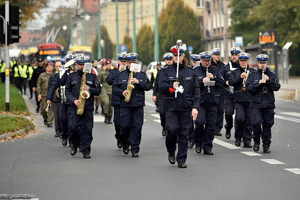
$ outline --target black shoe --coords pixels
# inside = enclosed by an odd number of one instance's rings
[[[84,159],[91,159],[91,157],[89,153],[84,153],[83,156]]]
[[[202,150],[201,146],[196,146],[195,151],[196,153],[200,154]]]
[[[132,152],[132,158],[138,158],[139,156],[140,155],[136,152]]]
[[[48,129],[49,128],[53,127],[53,125],[51,124],[47,124]],[[58,135],[58,137],[59,137],[59,136]]]
[[[238,140],[235,141],[235,146],[240,147],[241,145],[241,140],[236,139]]]
[[[187,168],[187,164],[184,162],[178,162],[178,168]]]
[[[204,150],[204,155],[212,155],[210,156],[214,155],[214,154],[211,149],[207,150]]]
[[[193,148],[195,144],[193,141],[189,141],[188,143],[188,147],[189,149],[193,149]]]
[[[229,129],[226,129],[226,134],[225,135],[226,139],[230,139],[231,137],[231,133]]]
[[[251,142],[250,141],[244,142],[243,148],[244,147],[245,148],[252,148]]]
[[[72,156],[76,155],[77,151],[77,148],[73,147],[71,147],[71,150],[70,155]]]
[[[259,150],[259,146],[260,148],[259,144],[255,143],[253,146],[253,150],[254,152],[258,152]]]
[[[162,131],[162,135],[164,138],[167,134],[167,132],[164,128]]]
[[[129,153],[129,149],[128,145],[123,145],[123,153],[127,155]]]
[[[221,132],[217,132],[213,135],[218,136],[222,136]]]
[[[117,146],[120,150],[123,146],[122,143],[119,141],[117,141]]]
[[[168,160],[170,164],[174,165],[176,162],[175,155],[173,154],[169,154],[168,156]]]
[[[62,135],[58,132],[56,132],[54,137],[58,138],[59,137]]]
[[[65,139],[62,139],[62,146],[65,146],[63,147],[67,146],[67,141],[69,140]]]
[[[267,154],[271,153],[270,148],[269,146],[263,146],[263,153]]]

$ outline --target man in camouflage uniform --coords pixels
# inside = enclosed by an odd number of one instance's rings
[[[53,108],[51,106],[47,106],[51,104],[52,103],[48,100],[47,102],[47,98],[48,84],[50,78],[53,74],[53,63],[48,63],[47,67],[46,68],[46,72],[43,72],[39,77],[37,83],[37,87],[38,101],[40,102],[41,106],[41,113],[43,117],[44,121],[44,124],[48,127],[52,127],[53,122],[54,118]]]
[[[104,64],[104,66],[99,75],[99,79],[100,83],[102,86],[102,90],[100,96],[101,101],[103,104],[103,110],[105,118],[104,124],[111,124],[112,112],[112,102],[111,104],[112,96],[112,86],[108,84],[106,80],[108,76],[110,71],[112,68],[112,64],[110,59],[106,59],[106,61]]]

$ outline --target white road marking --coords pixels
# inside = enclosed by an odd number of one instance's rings
[[[242,151],[241,153],[245,155],[253,157],[254,156],[261,156],[261,154],[255,152],[249,151]]]
[[[215,138],[213,142],[216,144],[231,150],[240,149],[240,147],[236,147],[236,146],[229,143],[223,141],[219,139],[217,139]]]
[[[94,122],[104,122],[104,117],[101,115],[94,115]]]
[[[295,174],[300,175],[300,169],[298,168],[287,168],[284,170],[291,172]]]
[[[288,121],[298,123],[300,123],[300,119],[289,117],[287,117],[279,115],[275,115],[275,118]]]
[[[272,165],[284,165],[286,164],[280,161],[275,159],[259,159],[262,161]]]
[[[154,122],[156,122],[160,124],[162,122],[158,119],[155,119]]]
[[[155,107],[157,107],[155,105],[146,101],[145,104],[146,106]]]
[[[300,113],[296,112],[280,112],[280,114],[287,115],[300,118]]]
[[[160,115],[158,114],[151,114],[151,116],[156,118],[160,119]]]

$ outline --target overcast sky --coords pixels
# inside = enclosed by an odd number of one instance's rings
[[[45,24],[45,22],[49,13],[50,13],[58,7],[63,6],[68,6],[72,7],[76,5],[75,4],[76,0],[47,0],[49,1],[48,6],[49,4],[49,7],[42,10],[41,9],[41,13],[38,17],[37,15],[37,19],[30,22],[28,24],[27,28],[30,29],[38,29],[42,28]]]

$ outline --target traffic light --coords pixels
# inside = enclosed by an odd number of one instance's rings
[[[19,33],[20,25],[20,10],[18,6],[10,6],[9,16],[8,33],[8,44],[17,43],[18,43],[20,38],[21,38]]]

